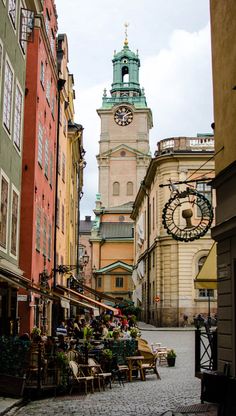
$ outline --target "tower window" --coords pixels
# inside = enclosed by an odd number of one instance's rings
[[[124,66],[122,69],[122,82],[129,82],[129,70],[127,66]]]
[[[127,195],[133,195],[133,182],[128,182],[127,185]]]
[[[122,157],[125,157],[126,155],[126,153],[123,149],[120,153],[121,158]]]
[[[119,182],[114,182],[113,185],[113,195],[117,195],[116,196],[120,194],[120,186]]]

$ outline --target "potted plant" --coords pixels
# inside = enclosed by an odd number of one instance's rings
[[[113,335],[114,340],[117,340],[120,336],[120,330],[117,326],[117,328],[114,328],[113,331],[112,335]]]
[[[172,349],[168,351],[167,354],[167,362],[169,367],[171,367],[175,366],[176,354],[174,350]]]
[[[130,330],[130,334],[131,338],[132,338],[136,339],[139,335],[140,337],[140,332],[138,328],[136,327],[132,327]]]

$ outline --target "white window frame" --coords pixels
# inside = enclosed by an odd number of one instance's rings
[[[49,176],[49,142],[48,138],[45,139],[44,148],[44,173],[47,179]]]
[[[8,16],[14,31],[16,32],[17,26],[17,22],[18,6],[18,0],[8,0]],[[10,5],[12,2],[15,3],[15,19],[13,20],[10,13]]]
[[[1,85],[2,87],[2,83],[3,69],[3,54],[4,50],[3,47],[3,43],[1,39],[0,40],[1,53],[0,58],[0,101],[1,103],[2,90]]]
[[[8,249],[9,241],[9,233],[8,235],[9,229],[9,204],[10,186],[10,181],[8,177],[2,169],[1,168],[0,175],[0,205],[1,203],[2,181],[2,177],[5,179],[8,184],[8,194],[7,209],[6,226],[6,248],[2,247],[0,243],[0,251],[7,253]]]
[[[19,233],[20,215],[20,193],[16,187],[12,183],[11,192],[11,208],[10,213],[11,217],[10,226],[10,256],[14,258],[14,259],[18,259],[19,251]],[[17,216],[17,222],[16,241],[16,254],[15,256],[12,252],[12,210],[13,196],[13,192],[15,192],[18,197]]]
[[[45,84],[45,65],[43,61],[43,59],[40,63],[40,81],[43,88],[44,90]]]
[[[9,137],[11,137],[12,131],[12,125],[13,107],[13,103],[14,83],[14,71],[10,61],[7,54],[6,54],[4,70],[4,81],[3,85],[4,85],[3,93],[3,97],[2,116],[2,121],[4,129],[7,133]],[[10,115],[9,125],[9,129],[5,122],[4,112],[5,106],[5,98],[6,78],[6,68],[8,64],[10,70],[12,74],[12,81],[11,96]]]
[[[41,229],[42,221],[41,223],[42,215],[42,211],[40,207],[38,206],[36,206],[36,225],[35,242],[35,247],[38,252],[40,252],[41,248]]]
[[[27,4],[26,6],[25,1],[20,1],[20,7],[18,17],[19,15],[19,22],[18,39],[19,43],[21,52],[25,60],[26,58],[27,46],[27,42],[23,40],[20,40],[21,30],[21,21],[22,9],[26,9],[27,8]]]
[[[14,112],[13,134],[13,143],[19,153],[21,153],[22,143],[23,127],[24,107],[24,97],[23,92],[19,83],[17,79],[16,78],[15,93]],[[16,129],[16,112],[17,108],[16,107],[17,89],[18,89],[21,96],[21,104],[20,119],[19,123]],[[18,134],[19,136],[19,146],[16,144],[15,135]]]
[[[43,164],[43,128],[41,123],[39,122],[38,126],[37,143],[38,145],[37,158],[39,166],[42,168]],[[41,152],[39,151],[40,149],[40,144],[41,146]]]

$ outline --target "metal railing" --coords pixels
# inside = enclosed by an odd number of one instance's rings
[[[203,371],[217,371],[217,330],[206,327],[204,328],[197,328],[195,332],[195,377],[199,377]]]

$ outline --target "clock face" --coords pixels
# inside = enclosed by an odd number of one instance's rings
[[[115,122],[120,126],[125,126],[131,123],[133,119],[133,114],[130,108],[129,108],[125,106],[120,106],[116,111],[114,117]]]
[[[192,241],[201,237],[206,234],[212,223],[213,219],[213,209],[208,199],[203,195],[192,189],[188,188],[182,192],[177,192],[165,205],[163,210],[162,221],[164,227],[171,236],[176,240],[187,242]]]

